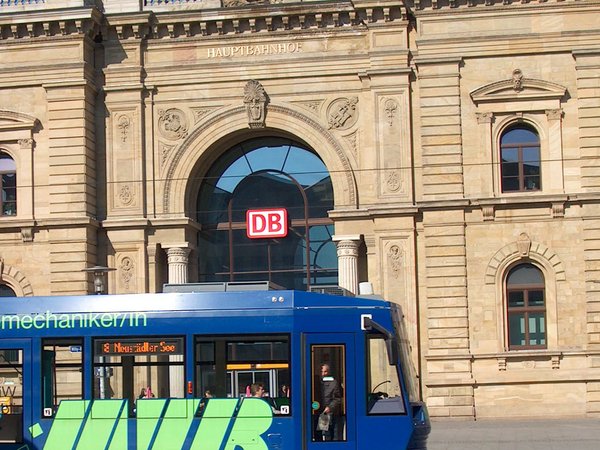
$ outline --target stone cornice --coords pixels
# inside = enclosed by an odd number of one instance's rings
[[[402,1],[384,2],[368,2],[359,8],[346,1],[338,2],[323,2],[268,5],[258,5],[251,8],[245,7],[237,7],[207,10],[190,10],[138,13],[130,15],[107,15],[107,21],[111,35],[121,39],[135,39],[152,38],[157,39],[233,35],[238,35],[246,33],[292,31],[296,30],[309,31],[320,31],[356,27],[366,28],[382,24],[408,26],[406,9]]]
[[[0,217],[0,230],[27,228],[47,229],[52,228],[77,228],[91,226],[95,228],[99,227],[100,223],[94,218],[86,216],[69,217],[46,219],[21,219],[17,217],[9,216]]]
[[[408,7],[415,16],[427,15],[439,13],[455,13],[458,9],[461,13],[467,11],[475,13],[492,10],[496,12],[500,10],[506,10],[511,11],[527,9],[550,9],[560,7],[560,8],[600,6],[600,1],[596,0],[587,0],[583,2],[580,0],[410,0],[406,2]]]
[[[0,40],[58,37],[81,35],[95,36],[103,25],[108,26],[109,34],[120,40],[154,38],[158,39],[230,35],[258,32],[329,30],[354,27],[367,28],[371,26],[408,26],[407,11],[401,0],[359,2],[357,7],[351,1],[255,5],[251,8],[245,7],[236,7],[213,9],[189,9],[161,11],[157,9],[129,13],[105,14],[95,7],[83,7],[41,10],[37,9],[0,14]]]
[[[395,204],[366,205],[359,208],[339,208],[329,211],[329,217],[334,220],[362,220],[376,217],[399,216],[415,216],[427,211],[444,210],[471,210],[475,208],[492,207],[505,209],[516,208],[521,208],[525,206],[545,206],[559,204],[565,207],[569,204],[596,203],[600,202],[600,194],[588,193],[577,194],[535,195],[528,193],[524,195],[505,195],[501,197],[469,199],[461,199],[421,201],[415,203]]]
[[[0,40],[16,40],[30,38],[40,38],[78,36],[95,36],[100,29],[103,18],[102,14],[96,7],[82,7],[78,8],[38,10],[23,12],[17,12],[9,14],[0,14]]]

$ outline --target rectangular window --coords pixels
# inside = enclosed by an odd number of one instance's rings
[[[2,193],[2,215],[13,216],[11,215],[16,215],[16,173],[5,173],[1,175]]]
[[[0,350],[0,361],[9,362],[16,362],[16,363],[20,362],[19,357],[20,354],[18,350]]]
[[[0,349],[0,376],[3,381],[0,387],[0,406],[2,414],[0,421],[0,443],[23,443],[23,393],[22,382],[23,370],[22,363],[23,353],[21,349],[11,350]],[[15,358],[8,359],[3,356],[7,354],[15,355]]]
[[[288,336],[230,336],[208,337],[196,337],[195,350],[196,382],[195,396],[200,397],[220,397],[237,398],[251,395],[252,384],[261,384],[264,388],[264,398],[271,406],[275,414],[290,415],[290,345]]]
[[[130,416],[135,415],[135,401],[139,398],[184,398],[184,369],[185,365],[184,356],[185,341],[183,337],[164,336],[147,338],[141,337],[130,338],[98,339],[94,340],[94,398],[103,399],[121,398],[129,400]]]
[[[43,339],[42,344],[42,383],[41,388],[43,416],[48,417],[53,416],[62,400],[83,399],[83,340],[79,339]]]
[[[378,415],[393,414],[404,414],[406,410],[403,399],[397,367],[389,364],[388,352],[385,340],[383,336],[369,336],[367,339],[368,346],[367,361],[368,375],[367,390],[367,410],[368,414]]]
[[[510,347],[518,347],[525,346],[526,342],[525,315],[524,313],[510,313],[509,316],[509,341]]]

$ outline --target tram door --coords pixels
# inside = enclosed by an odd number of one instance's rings
[[[29,431],[32,419],[31,410],[31,345],[29,340],[5,340],[0,345],[0,444],[22,444],[30,441],[32,437]]]
[[[356,417],[355,410],[356,380],[355,373],[356,369],[354,335],[341,333],[334,334],[305,334],[305,372],[304,377],[306,381],[304,435],[307,449],[331,450],[338,449],[356,449]]]

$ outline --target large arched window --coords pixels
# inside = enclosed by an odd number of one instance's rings
[[[198,219],[202,229],[199,235],[199,281],[248,281],[267,280],[287,289],[307,290],[310,286],[338,284],[336,244],[332,242],[333,224],[326,213],[333,208],[333,189],[328,171],[321,159],[305,145],[284,138],[259,138],[246,141],[232,148],[216,161],[209,171],[201,186],[198,201]],[[290,230],[285,238],[251,239],[246,235],[246,213],[248,209],[286,208]]]
[[[543,274],[538,268],[531,264],[520,264],[509,270],[506,281],[506,296],[509,350],[547,348],[546,329],[545,283]]]
[[[522,124],[509,127],[501,136],[500,142],[501,164],[501,186],[502,192],[513,192],[541,190],[541,182],[540,140],[538,134],[535,129],[530,126]]]
[[[14,160],[7,154],[0,152],[0,188],[1,196],[0,215],[7,216],[11,216],[16,215],[17,211],[16,178],[16,165]]]

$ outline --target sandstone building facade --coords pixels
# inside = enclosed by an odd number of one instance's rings
[[[3,295],[67,295],[93,292],[91,275],[81,270],[98,264],[117,269],[109,275],[109,293],[160,292],[164,283],[268,279],[286,288],[309,289],[336,284],[356,294],[361,281],[371,281],[376,292],[402,305],[410,330],[424,394],[433,417],[599,416],[600,410],[600,0],[581,0],[243,1],[230,0],[101,2],[51,0],[1,3],[0,8],[0,171],[2,187],[0,226],[0,272]],[[291,232],[284,239],[250,240],[245,233],[247,209],[287,207]]]

